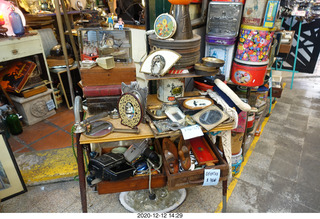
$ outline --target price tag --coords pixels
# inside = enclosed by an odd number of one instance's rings
[[[52,99],[48,101],[47,100],[46,104],[49,111],[53,110],[55,107],[55,105]]]
[[[272,77],[270,77],[269,80],[269,89],[272,88]]]
[[[186,140],[201,136],[203,136],[204,135],[199,125],[195,125],[191,126],[188,126],[181,129],[181,130],[184,140]]]
[[[301,11],[303,10],[299,11],[292,11],[291,15],[296,16],[302,16],[302,17],[306,16],[306,11]]]
[[[204,169],[204,179],[203,186],[213,186],[218,184],[220,176],[220,169]]]

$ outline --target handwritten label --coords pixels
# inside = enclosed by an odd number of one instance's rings
[[[204,179],[203,186],[214,186],[218,184],[220,176],[220,169],[204,169]]]
[[[52,99],[48,101],[47,100],[46,104],[49,111],[53,110],[55,107],[55,105]]]
[[[191,138],[199,137],[204,135],[199,125],[195,125],[191,126],[188,126],[181,129],[181,130],[184,140],[193,139]]]

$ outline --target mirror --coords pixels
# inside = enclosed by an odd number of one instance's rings
[[[127,119],[132,119],[134,115],[134,108],[132,104],[128,102],[128,104],[127,102],[125,106],[126,116],[129,118]]]
[[[219,121],[220,119],[221,121],[222,116],[221,112],[214,110],[209,110],[211,111],[207,111],[200,116],[199,119],[202,124],[209,125],[213,124]]]

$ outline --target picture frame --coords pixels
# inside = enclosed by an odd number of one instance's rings
[[[0,202],[2,202],[16,196],[21,194],[27,192],[27,188],[24,182],[18,166],[16,162],[15,158],[8,142],[6,138],[3,133],[0,133],[1,134],[0,141],[0,152],[1,150],[0,157]]]

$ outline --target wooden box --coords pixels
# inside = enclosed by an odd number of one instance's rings
[[[272,97],[277,98],[281,98],[281,96],[283,89],[283,84],[281,84],[281,88],[272,87]]]
[[[114,68],[107,70],[97,66],[90,69],[81,69],[81,78],[83,87],[87,86],[108,85],[118,85],[122,83],[123,82],[129,85],[131,81],[135,81],[136,79],[136,68],[134,63],[118,63],[117,61]]]
[[[191,171],[185,171],[174,174],[171,174],[169,170],[167,160],[163,159],[164,164],[165,172],[167,176],[167,186],[168,190],[173,190],[201,185],[203,184],[204,178],[204,169],[200,169]],[[216,147],[212,143],[208,136],[205,133],[204,137],[207,142],[219,161],[217,165],[211,166],[207,166],[204,168],[209,169],[220,169],[220,177],[219,181],[227,180],[228,176],[229,168],[227,163],[221,156]],[[161,152],[163,157],[165,157],[164,156],[163,152]]]
[[[145,175],[143,176],[134,176],[124,180],[118,181],[103,181],[99,183],[98,182],[97,188],[98,194],[119,193],[117,192],[129,191],[147,189],[149,188],[149,175]],[[161,173],[153,175],[152,174],[151,181],[151,188],[158,188],[165,187],[167,182],[167,179],[165,173],[164,167],[162,165],[161,172]],[[156,138],[154,143],[156,151],[157,151],[159,155],[161,150],[159,142]]]
[[[287,54],[290,53],[291,48],[295,33],[295,31],[287,31],[285,32],[290,32],[291,37],[289,43],[282,43],[280,44],[279,53],[283,53]]]
[[[118,101],[120,97],[121,96],[107,96],[103,97],[87,97],[86,99],[87,101],[88,111],[90,115],[94,115],[99,113],[107,111],[111,111],[118,107]]]

